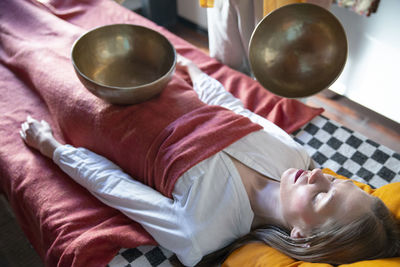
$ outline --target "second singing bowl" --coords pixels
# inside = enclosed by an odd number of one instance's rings
[[[327,88],[338,78],[344,67],[347,57],[347,41],[345,32],[342,26],[335,16],[326,9],[312,4],[292,4],[280,8],[267,15],[257,26],[252,35],[249,46],[249,59],[252,71],[255,77],[263,87],[277,95],[290,98],[305,97],[315,94]]]
[[[146,27],[128,24],[113,24],[94,29],[82,35],[74,44],[72,50],[72,62],[78,77],[85,87],[95,95],[113,104],[136,104],[147,100],[159,94],[169,82],[174,72],[176,63],[176,52],[173,46],[164,36],[157,32]]]

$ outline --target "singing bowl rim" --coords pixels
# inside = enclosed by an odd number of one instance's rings
[[[348,40],[343,26],[337,17],[329,11],[324,8],[314,4],[308,3],[295,3],[291,4],[285,5],[271,12],[262,19],[257,25],[251,36],[249,44],[248,56],[251,70],[256,80],[267,90],[279,96],[290,98],[297,98],[308,97],[316,94],[326,89],[336,81],[342,73],[347,61],[348,55]],[[285,11],[286,9],[299,8],[303,7],[314,8],[318,9],[326,14],[336,23],[337,29],[341,31],[341,36],[344,41],[342,44],[344,49],[343,54],[343,61],[339,64],[338,70],[336,74],[332,77],[331,81],[326,83],[326,85],[321,88],[316,88],[312,90],[305,90],[299,94],[290,92],[284,92],[269,85],[267,86],[257,77],[258,71],[254,63],[257,59],[253,55],[253,50],[255,39],[261,26],[266,23],[274,16],[278,13]]]
[[[165,80],[170,80],[172,75],[176,68],[177,54],[176,50],[172,43],[162,34],[152,29],[145,26],[135,24],[123,23],[118,23],[116,24],[111,24],[99,26],[89,30],[79,36],[74,42],[71,49],[71,58],[72,64],[74,68],[78,75],[78,77],[86,88],[91,92],[97,96],[106,100],[112,103],[120,104],[118,103],[122,101],[116,101],[108,99],[104,95],[96,93],[100,90],[103,91],[116,92],[120,92],[125,94],[130,91],[134,91],[161,83]],[[130,27],[143,29],[154,33],[166,41],[170,48],[173,54],[173,60],[169,69],[162,75],[158,78],[151,82],[146,83],[141,85],[131,86],[116,86],[108,85],[92,79],[82,72],[76,63],[76,60],[74,56],[74,52],[77,46],[87,35],[91,34],[96,31],[111,27],[122,27]],[[95,85],[96,89],[88,88],[87,82]],[[123,104],[135,103],[135,101],[131,102]],[[160,92],[164,89],[165,85],[160,91]],[[82,79],[86,80],[84,83]]]

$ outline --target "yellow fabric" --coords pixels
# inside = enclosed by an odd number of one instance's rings
[[[204,8],[210,8],[214,6],[214,0],[199,0],[200,6]]]
[[[222,265],[224,267],[244,267],[248,266],[269,267],[330,267],[333,265],[318,263],[309,263],[295,260],[268,246],[260,243],[252,243],[242,247],[233,252]],[[391,211],[398,220],[400,220],[400,182],[388,184],[377,189],[373,189],[369,186],[360,182],[354,181],[355,184],[368,193],[373,195],[381,199]],[[383,259],[355,262],[357,263],[339,265],[339,267],[375,267],[379,266],[392,267],[396,267],[400,266],[400,257],[395,258]],[[323,172],[334,176],[341,179],[349,179],[339,175],[329,169],[323,169]]]

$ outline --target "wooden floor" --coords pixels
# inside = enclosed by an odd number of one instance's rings
[[[326,90],[318,94],[310,97],[305,100],[308,105],[318,107],[323,107],[325,111],[323,115],[349,128],[362,134],[372,140],[400,153],[400,124],[386,118],[352,101],[329,90]],[[169,30],[197,47],[208,54],[208,39],[206,34],[203,30],[199,30],[193,25],[183,20],[179,24]]]

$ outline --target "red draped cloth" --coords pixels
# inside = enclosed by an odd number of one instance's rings
[[[159,96],[142,104],[130,106],[113,106],[90,94],[80,83],[74,72],[70,59],[70,51],[73,41],[88,29],[105,24],[118,23],[131,23],[150,27],[164,34],[173,44],[178,52],[193,60],[206,72],[223,83],[228,90],[243,101],[246,107],[271,120],[288,132],[296,130],[323,110],[310,108],[295,100],[283,99],[269,93],[252,79],[217,62],[166,30],[109,0],[67,1],[24,1],[2,0],[0,4],[0,110],[2,117],[0,124],[0,164],[1,190],[6,194],[25,233],[46,264],[50,266],[101,266],[107,264],[120,248],[155,243],[142,227],[115,210],[104,205],[64,174],[50,161],[24,145],[18,134],[20,125],[28,115],[51,122],[58,139],[76,146],[84,146],[114,161],[135,178],[170,196],[176,179],[187,169],[245,135],[261,128],[246,119],[220,107],[203,105],[189,85],[186,74],[178,72]]]

